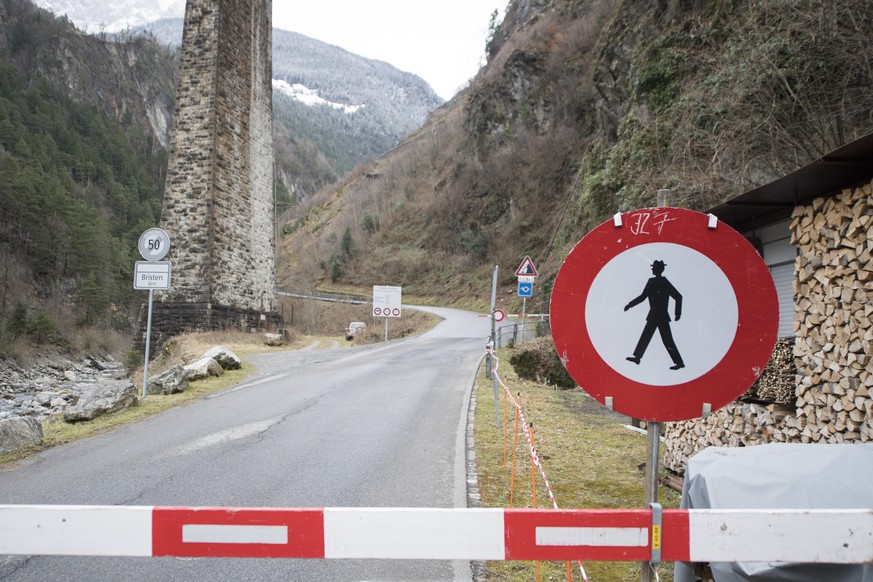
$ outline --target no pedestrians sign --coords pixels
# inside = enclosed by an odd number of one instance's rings
[[[579,242],[566,259],[557,275],[551,297],[550,316],[555,347],[568,372],[587,393],[625,415],[653,421],[682,420],[701,416],[733,401],[752,385],[766,366],[775,344],[778,321],[778,303],[773,280],[761,257],[743,236],[714,217],[685,209],[652,208],[633,211],[601,224]]]

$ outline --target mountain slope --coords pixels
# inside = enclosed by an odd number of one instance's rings
[[[36,0],[35,4],[57,15],[67,15],[70,21],[80,29],[89,33],[108,32],[116,32],[135,27],[166,18],[178,17],[184,13],[185,0],[152,0],[145,2],[138,0],[118,0],[111,2],[96,2],[92,0]]]
[[[281,201],[285,204],[305,197],[363,162],[369,162],[393,147],[406,135],[422,124],[428,112],[443,102],[420,77],[400,71],[386,63],[361,57],[337,47],[291,32],[274,29],[273,36],[273,78],[315,93],[322,102],[300,101],[300,93],[281,83],[274,92],[275,141]],[[127,0],[107,4],[97,0],[36,0],[39,5],[58,14],[68,14],[76,25],[91,33],[113,32],[121,40],[145,32],[167,48],[181,45],[184,4],[183,0],[162,0],[158,2]],[[344,110],[324,104],[324,100],[332,104],[351,105],[354,109]]]
[[[362,162],[369,162],[397,145],[404,136],[421,126],[429,112],[443,102],[419,76],[400,71],[387,63],[357,56],[342,49],[295,33],[273,29],[273,78],[291,86],[299,86],[314,93],[329,104],[309,105],[285,91],[274,89],[274,126],[278,135],[287,135],[301,145],[284,156],[278,156],[281,171],[293,176],[295,166],[298,173],[321,167],[309,152],[316,152],[331,161],[331,173],[323,180],[313,180],[308,184],[302,184],[305,194],[313,193],[316,189],[335,180]]]
[[[173,42],[155,42],[155,35],[125,33],[85,35],[64,18],[57,18],[26,0],[4,0],[0,5],[0,157],[4,180],[0,190],[0,355],[5,347],[8,318],[17,316],[19,331],[43,311],[62,328],[73,329],[75,322],[126,327],[135,316],[139,301],[130,287],[137,236],[158,222],[167,162],[167,146],[172,122],[178,52]],[[277,155],[277,200],[286,204],[334,180],[336,176],[395,146],[402,136],[416,127],[439,100],[421,79],[295,34],[276,32],[281,44],[291,55],[279,60],[278,70],[305,70],[305,78],[289,75],[277,83],[274,137]],[[291,80],[316,86],[284,94]],[[300,95],[322,102],[313,107],[300,101]],[[179,19],[165,28],[182,27]]]
[[[134,294],[130,284],[137,238],[144,229],[157,223],[166,168],[166,152],[157,136],[165,132],[172,114],[172,75],[174,55],[140,38],[125,43],[107,42],[80,34],[67,21],[59,20],[23,0],[7,0],[0,5],[0,167],[3,178],[0,188],[0,353],[18,336],[32,334],[39,343],[77,323],[126,329]]]
[[[273,29],[274,126],[277,165],[280,181],[294,199],[302,199],[362,163],[370,162],[397,145],[404,136],[421,126],[429,112],[443,102],[421,77],[400,71],[387,63],[358,56],[338,47],[292,32]],[[163,44],[176,47],[181,43],[182,19],[162,19],[136,28],[136,32],[143,30]]]
[[[433,114],[427,125],[364,173],[348,177],[338,186],[321,192],[285,224],[280,273],[284,280],[358,285],[401,284],[412,293],[457,298],[474,295],[486,300],[492,265],[502,265],[501,284],[513,283],[512,270],[529,254],[540,269],[539,295],[547,302],[549,284],[567,251],[585,232],[614,213],[652,204],[658,188],[672,188],[674,205],[702,209],[790,171],[873,128],[869,96],[873,85],[873,47],[864,39],[873,26],[873,5],[863,0],[836,0],[824,11],[799,0],[762,0],[701,3],[673,0],[515,0],[489,43],[489,61],[465,93]]]

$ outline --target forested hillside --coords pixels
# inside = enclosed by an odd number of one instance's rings
[[[157,24],[154,33],[128,30],[117,34],[84,34],[63,17],[57,18],[26,0],[1,0],[0,5],[0,245],[0,357],[23,345],[111,343],[114,350],[131,336],[143,297],[131,288],[138,235],[158,223],[167,162],[167,149],[173,116],[178,43],[159,35],[181,36],[181,19]],[[276,71],[289,83],[306,83],[332,104],[356,104],[354,115],[330,106],[307,106],[276,91],[274,138],[278,181],[276,191],[280,211],[366,160],[371,160],[396,145],[405,134],[417,127],[440,100],[421,79],[314,40],[278,31]]]
[[[372,167],[320,192],[283,227],[280,284],[403,285],[405,292],[456,299],[479,297],[483,306],[490,294],[490,268],[500,264],[504,286],[514,283],[513,271],[525,255],[531,255],[540,271],[537,297],[546,309],[550,282],[570,248],[590,229],[616,212],[654,204],[657,189],[672,188],[672,204],[702,210],[792,171],[847,142],[873,130],[873,46],[868,41],[873,25],[873,4],[865,0],[837,0],[825,4],[803,0],[514,0],[488,42],[488,62],[466,92],[434,113],[425,127]]]
[[[139,82],[152,69],[173,70],[174,56],[143,39],[108,44],[80,34],[68,24],[22,1],[6,0],[0,7],[0,235],[0,353],[18,338],[28,338],[37,343],[67,341],[76,327],[97,325],[125,336],[130,331],[131,317],[136,310],[131,282],[137,238],[144,229],[158,223],[167,156],[151,125],[166,123],[172,100],[172,76],[164,77],[169,82],[144,85]],[[111,342],[111,331],[93,336]],[[84,75],[85,62],[94,68],[92,74]]]

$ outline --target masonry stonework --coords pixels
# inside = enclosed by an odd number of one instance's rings
[[[794,207],[791,225],[791,242],[797,249],[794,289],[795,309],[793,353],[796,373],[790,405],[735,402],[705,418],[667,424],[665,450],[665,468],[684,474],[687,458],[709,446],[746,446],[772,442],[827,443],[873,442],[873,363],[871,357],[873,342],[873,181],[860,186],[846,189],[836,196],[815,198],[811,204]]]
[[[160,226],[171,236],[171,250],[167,258],[173,264],[172,290],[157,294],[153,327],[159,335],[168,335],[184,329],[251,328],[277,321],[276,311],[272,125],[272,49],[271,0],[187,0],[173,133]]]

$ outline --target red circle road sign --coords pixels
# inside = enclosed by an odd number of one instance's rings
[[[493,315],[495,322],[501,322],[505,317],[505,312],[500,309],[495,309],[493,313]]]
[[[698,417],[732,402],[754,383],[765,367],[775,344],[778,321],[778,302],[772,278],[759,254],[739,233],[710,216],[684,209],[651,207],[620,215],[589,232],[571,251],[557,275],[551,296],[550,317],[555,349],[570,374],[587,393],[617,411],[636,418],[656,421],[683,420]]]

